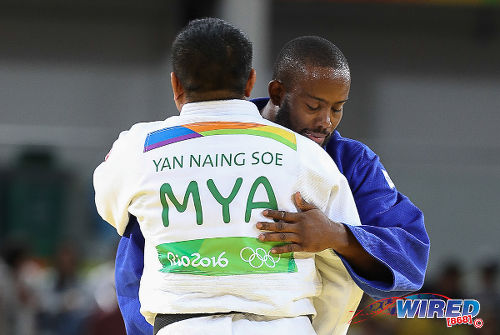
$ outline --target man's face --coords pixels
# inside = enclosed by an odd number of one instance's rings
[[[347,101],[350,87],[350,76],[348,71],[336,71],[330,68],[317,67],[307,66],[305,73],[291,85],[285,85],[285,93],[276,118],[276,122],[300,134],[309,138],[322,146],[326,145],[331,135],[340,122],[343,114],[343,105]]]

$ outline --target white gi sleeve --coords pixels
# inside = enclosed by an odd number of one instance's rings
[[[351,320],[354,315],[363,293],[353,280],[344,266],[341,260],[334,251],[330,249],[326,249],[316,255],[315,260],[316,266],[322,279],[322,294],[314,299],[314,304],[317,311],[317,316],[313,321],[313,325],[319,335],[326,334],[346,334]],[[350,188],[346,179],[335,166],[337,177],[336,185],[331,195],[325,213],[331,220],[356,226],[361,224],[354,200]]]
[[[124,131],[114,143],[110,152],[107,156],[105,161],[100,164],[94,171],[93,179],[95,194],[95,201],[98,213],[102,218],[114,227],[120,235],[123,235],[129,219],[128,208],[133,197],[133,187],[134,179],[132,173],[133,169],[132,162],[128,157],[132,154],[128,131]]]
[[[315,263],[322,282],[321,294],[313,299],[314,304],[317,314],[313,320],[313,326],[318,335],[337,335],[346,334],[349,324],[362,296],[362,291],[355,283],[348,273],[341,260],[333,250],[328,249],[316,254]],[[308,151],[301,155],[304,167],[300,175],[299,187],[305,200],[316,205],[333,221],[351,225],[361,225],[360,220],[351,190],[346,179],[340,172],[335,164],[324,150],[315,144],[315,147],[307,147]]]
[[[315,263],[318,271],[322,279],[322,290],[320,295],[313,300],[317,315],[313,321],[313,325],[318,335],[329,334],[346,334],[350,324],[350,320],[354,315],[363,293],[351,277],[345,268],[341,260],[332,249],[327,249],[316,254]],[[345,177],[337,171],[338,175],[336,184],[331,194],[325,213],[331,220],[352,225],[360,225],[360,221],[352,194]]]

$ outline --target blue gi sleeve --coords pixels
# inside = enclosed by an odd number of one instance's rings
[[[336,132],[335,136],[326,149],[348,181],[356,203],[362,224],[361,226],[354,226],[346,225],[365,250],[389,269],[394,277],[391,283],[368,280],[357,274],[346,260],[341,258],[348,271],[358,286],[375,299],[404,295],[418,290],[422,287],[427,266],[430,244],[428,236],[425,229],[423,213],[405,196],[398,192],[380,161],[378,156],[365,145],[360,142],[343,138]]]
[[[118,302],[126,328],[128,335],[149,335],[153,334],[153,327],[148,323],[140,312],[140,303],[138,294],[140,281],[143,272],[144,262],[144,239],[138,223],[135,217],[131,216],[126,230],[119,243],[115,263],[115,279]]]

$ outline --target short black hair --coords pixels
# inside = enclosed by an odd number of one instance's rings
[[[279,53],[275,62],[273,70],[273,79],[279,80],[286,85],[294,81],[299,74],[303,73],[305,65],[320,67],[327,67],[344,72],[349,76],[349,66],[346,58],[339,48],[327,39],[317,36],[303,36],[294,39],[285,44]]]
[[[204,18],[191,21],[177,36],[172,46],[172,54],[173,70],[183,86],[187,94],[194,93],[203,93],[218,90],[226,90],[243,95],[252,66],[252,44],[242,31],[221,19],[215,18]]]

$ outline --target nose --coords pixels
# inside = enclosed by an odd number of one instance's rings
[[[319,116],[317,122],[318,127],[319,127],[323,130],[330,130],[332,126],[330,111],[322,111]]]

